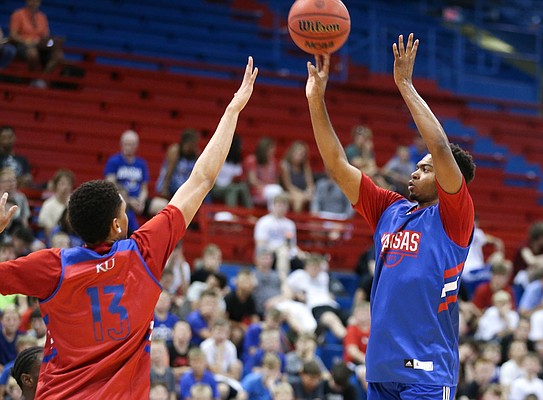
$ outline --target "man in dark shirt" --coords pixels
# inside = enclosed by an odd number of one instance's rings
[[[23,156],[14,154],[13,149],[15,142],[15,132],[12,126],[5,125],[5,126],[0,127],[0,168],[8,167],[14,170],[17,178],[18,187],[27,187],[31,185],[32,179],[30,165],[27,159]]]

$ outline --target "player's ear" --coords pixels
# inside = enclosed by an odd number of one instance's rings
[[[21,375],[21,381],[24,386],[31,387],[34,385],[33,376],[32,378],[31,374],[23,373]]]

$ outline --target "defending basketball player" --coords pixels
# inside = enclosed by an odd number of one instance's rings
[[[324,99],[329,70],[329,56],[316,56],[316,67],[308,62],[308,78],[306,91],[315,138],[326,168],[357,210],[366,220],[374,232],[376,255],[375,275],[370,298],[372,319],[366,358],[369,400],[411,399],[453,399],[457,384],[459,367],[458,346],[458,309],[457,296],[462,268],[467,255],[474,226],[474,206],[466,185],[473,179],[475,166],[470,155],[455,145],[450,144],[440,123],[415,89],[412,82],[413,69],[419,42],[410,34],[406,46],[401,35],[393,46],[394,60],[394,80],[430,152],[418,163],[409,183],[409,198],[378,187],[358,169],[348,163],[342,146],[334,131],[328,116]]]
[[[68,207],[70,222],[74,230],[85,241],[86,246],[63,250],[57,249],[46,249],[16,260],[0,263],[0,294],[18,293],[39,298],[41,310],[47,325],[47,339],[35,399],[149,399],[150,383],[150,341],[153,325],[153,311],[161,290],[159,282],[166,260],[184,234],[185,230],[213,185],[229,151],[239,115],[250,98],[258,71],[249,57],[242,84],[227,107],[210,141],[197,161],[190,177],[177,191],[164,209],[127,239],[127,226],[126,203],[113,183],[106,181],[93,181],[82,184],[72,195]],[[7,193],[0,198],[0,231],[4,229],[17,209],[13,207],[6,211]]]

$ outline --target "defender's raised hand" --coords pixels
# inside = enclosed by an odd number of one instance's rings
[[[399,35],[398,44],[394,43],[393,45],[394,65],[394,80],[397,86],[403,84],[412,84],[412,77],[416,55],[419,43],[418,39],[414,40],[414,35],[412,32],[408,38],[407,45],[404,47],[403,35]]]
[[[253,91],[255,81],[258,74],[258,68],[253,68],[253,58],[249,55],[247,65],[245,71],[243,80],[240,87],[234,95],[229,106],[234,110],[239,112],[243,109],[249,100]]]
[[[9,223],[17,211],[18,207],[15,205],[11,206],[8,211],[6,209],[6,205],[8,197],[8,193],[4,193],[0,199],[0,232],[3,232],[6,227]]]
[[[328,53],[323,55],[315,55],[315,66],[310,62],[307,63],[308,75],[308,79],[306,85],[306,96],[308,100],[315,99],[322,99],[324,96],[329,75],[330,56]]]

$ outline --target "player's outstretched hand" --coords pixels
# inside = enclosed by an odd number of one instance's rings
[[[248,58],[248,62],[246,66],[243,80],[241,85],[237,92],[234,94],[234,98],[231,101],[229,107],[236,111],[240,112],[245,106],[249,100],[251,96],[253,91],[254,83],[258,74],[258,68],[253,67],[253,59],[250,55]]]
[[[418,39],[414,40],[414,34],[410,33],[406,46],[404,48],[403,35],[399,35],[398,40],[398,44],[394,43],[393,45],[394,65],[394,79],[397,86],[404,84],[411,84],[416,55],[419,43]]]
[[[15,205],[11,206],[8,211],[6,209],[6,205],[8,197],[8,193],[4,193],[0,199],[0,232],[3,232],[6,227],[9,223],[17,211],[18,207]]]
[[[328,53],[323,55],[315,55],[315,66],[311,62],[307,62],[308,78],[306,85],[306,96],[308,100],[312,99],[322,99],[324,96],[329,75],[330,56]]]

